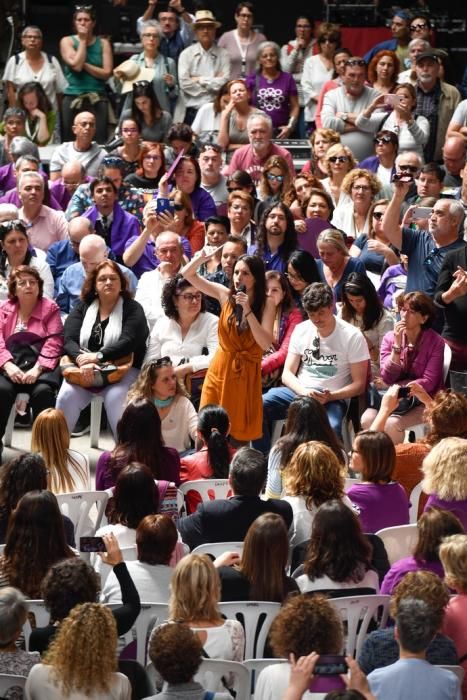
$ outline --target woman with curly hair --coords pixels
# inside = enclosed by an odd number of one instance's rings
[[[283,603],[289,594],[299,592],[295,580],[286,575],[289,553],[287,530],[284,520],[280,515],[273,513],[263,513],[250,525],[245,538],[242,554],[226,552],[218,557],[214,563],[219,572],[221,583],[221,601],[241,601],[246,600],[278,602]]]
[[[345,454],[342,445],[331,428],[327,414],[322,404],[312,397],[304,396],[299,396],[292,401],[288,409],[283,435],[270,451],[268,459],[268,474],[266,488],[266,498],[280,498],[283,491],[283,479],[284,471],[298,447],[304,443],[312,441],[319,441],[329,447],[342,468],[345,464]]]
[[[379,589],[378,575],[371,567],[372,547],[363,533],[356,513],[341,500],[327,500],[319,507],[314,517],[310,540],[303,568],[304,574],[297,577],[298,586],[302,592],[317,591],[331,591],[351,589],[368,589],[367,591],[377,593]]]
[[[368,66],[368,70],[367,75],[369,84],[373,86],[379,93],[384,94],[393,93],[397,83],[397,78],[400,71],[400,62],[395,52],[390,50],[385,49],[376,53],[371,60]]]
[[[35,452],[43,455],[48,471],[47,488],[55,494],[84,491],[90,491],[90,483],[89,460],[83,453],[70,449],[70,433],[63,412],[54,408],[48,408],[41,412],[33,423],[31,439],[31,449]]]
[[[328,150],[335,145],[340,143],[340,134],[333,129],[323,128],[319,128],[313,131],[309,139],[311,148],[311,159],[305,163],[300,174],[305,174],[310,173],[320,180],[326,177],[325,158]]]
[[[369,217],[370,208],[373,201],[381,190],[382,186],[381,182],[373,173],[361,168],[353,168],[344,178],[342,182],[342,188],[343,192],[349,195],[351,202],[340,204],[335,209],[332,221],[333,226],[344,231],[349,237],[356,239],[363,233],[369,234],[371,223]]]
[[[197,413],[178,377],[170,357],[166,355],[145,363],[136,381],[130,388],[128,394],[128,401],[140,401],[145,399],[153,402],[160,418],[163,443],[170,448],[175,449],[180,453],[187,451],[196,437]]]
[[[10,585],[19,589],[29,598],[36,599],[41,597],[41,582],[51,566],[62,559],[75,557],[75,553],[66,543],[63,519],[55,496],[47,491],[33,491],[25,494],[19,501],[9,521],[4,552],[0,559],[0,586]]]
[[[425,510],[432,506],[453,512],[467,529],[467,482],[466,478],[467,470],[467,440],[459,437],[450,437],[442,440],[435,446],[424,459],[422,469],[424,476],[422,483],[422,490],[429,495]]]
[[[309,172],[300,172],[292,181],[289,188],[285,193],[282,198],[283,203],[290,209],[295,219],[301,219],[302,215],[301,207],[303,203],[309,196],[313,188],[318,189],[322,188],[322,181],[314,175]]]
[[[407,573],[395,588],[391,597],[390,608],[390,615],[394,620],[398,612],[400,602],[409,598],[424,601],[429,605],[431,610],[437,614],[439,622],[438,626],[441,631],[445,612],[449,599],[449,590],[436,574],[430,571],[414,571]],[[394,627],[387,628],[371,632],[365,640],[358,658],[358,663],[362,671],[367,674],[377,668],[390,665],[399,659],[399,647],[394,635]],[[454,644],[445,634],[438,632],[430,643],[427,649],[427,660],[433,665],[457,665],[458,658]]]
[[[434,507],[429,507],[418,520],[418,538],[412,555],[395,562],[385,576],[381,588],[381,594],[391,595],[394,589],[409,571],[430,570],[444,580],[444,570],[439,558],[439,548],[445,537],[458,534],[464,534],[463,525],[454,513]]]
[[[302,595],[291,597],[282,608],[272,623],[269,639],[275,657],[289,659],[287,663],[281,663],[266,667],[260,674],[255,691],[255,696],[264,700],[282,700],[285,696],[291,673],[291,653],[296,659],[314,652],[324,655],[340,655],[345,641],[341,616],[324,595],[316,594],[312,596]],[[309,691],[304,694],[304,698],[323,697],[327,691],[344,687],[341,678],[316,676],[312,679]]]
[[[130,682],[123,674],[117,672],[117,627],[111,611],[100,603],[85,603],[75,607],[63,622],[43,662],[34,667],[28,677],[25,690],[27,700],[41,700],[46,697],[50,700],[61,700],[68,698],[99,700],[110,697],[116,700],[130,700],[132,696]]]
[[[284,500],[290,503],[293,511],[293,521],[289,533],[290,545],[293,546],[309,539],[316,513],[321,504],[334,499],[338,499],[351,509],[352,503],[344,493],[344,468],[330,447],[319,441],[310,441],[301,445],[295,450],[290,461],[286,466],[283,473],[285,492]]]

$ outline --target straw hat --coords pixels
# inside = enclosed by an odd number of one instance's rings
[[[154,79],[154,69],[139,65],[133,60],[130,59],[123,62],[114,69],[114,74],[118,79],[122,80],[122,94],[129,92],[133,89],[133,84],[137,81],[141,81],[146,80],[150,82]]]
[[[210,10],[200,10],[195,13],[195,20],[192,25],[194,29],[209,25],[213,25],[217,28],[221,27],[221,23],[216,20],[213,14]]]

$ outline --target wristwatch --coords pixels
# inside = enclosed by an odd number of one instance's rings
[[[341,119],[345,122],[347,122],[348,118],[348,113],[342,113],[341,115]]]
[[[98,362],[102,362],[103,360],[103,353],[99,351],[99,352],[96,353],[96,357]]]

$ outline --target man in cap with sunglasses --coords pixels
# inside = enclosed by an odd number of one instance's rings
[[[263,395],[263,438],[255,442],[254,447],[268,453],[270,442],[270,425],[272,421],[285,419],[289,405],[296,396],[310,396],[323,405],[327,413],[331,426],[338,437],[342,440],[342,424],[347,408],[348,399],[362,394],[365,390],[370,356],[366,340],[360,330],[334,315],[334,303],[333,292],[325,283],[312,283],[305,289],[302,299],[303,308],[309,319],[296,326],[292,333],[282,376],[283,386],[271,389]]]
[[[373,134],[369,126],[361,127],[356,127],[356,120],[359,115],[366,110],[379,95],[378,91],[366,85],[366,63],[361,57],[352,57],[346,60],[342,81],[342,86],[329,91],[325,95],[321,115],[322,127],[333,129],[341,134],[341,143],[349,147],[352,151],[356,160],[361,161],[373,155]]]
[[[72,129],[76,140],[63,143],[54,150],[50,163],[50,179],[55,180],[60,178],[63,165],[74,160],[78,160],[82,163],[87,175],[96,176],[101,162],[105,155],[105,150],[93,140],[96,132],[96,121],[95,117],[92,113],[84,111],[77,114],[74,119]]]
[[[184,50],[179,57],[178,70],[179,83],[186,105],[185,123],[191,125],[199,108],[207,102],[211,102],[223,84],[229,80],[230,74],[230,59],[226,50],[215,45],[216,29],[221,26],[210,10],[198,10],[192,26],[195,32],[196,42]]]

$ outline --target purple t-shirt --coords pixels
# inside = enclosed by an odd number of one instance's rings
[[[391,482],[387,484],[364,483],[352,485],[347,492],[349,498],[358,510],[363,532],[373,534],[384,528],[409,524],[409,502],[404,488],[398,482]]]
[[[440,498],[435,494],[431,494],[428,499],[425,506],[424,511],[426,511],[428,507],[432,506],[449,511],[458,517],[467,533],[467,500],[444,500]]]
[[[380,595],[391,595],[396,586],[407,573],[415,571],[431,571],[444,580],[444,570],[440,561],[426,561],[419,563],[412,557],[407,557],[395,562],[385,576],[381,586]]]
[[[268,80],[262,75],[254,74],[247,77],[246,83],[252,94],[252,104],[264,112],[271,117],[275,129],[281,126],[286,126],[290,117],[290,103],[289,99],[291,95],[297,95],[297,88],[295,80],[291,74],[282,71],[276,79],[272,80]]]
[[[114,486],[118,475],[118,471],[111,471],[110,464],[111,453],[105,450],[99,457],[96,467],[96,490],[103,491]],[[165,457],[163,464],[160,465],[160,479],[166,481],[173,482],[178,486],[180,483],[180,457],[178,451],[172,448],[164,447]]]

